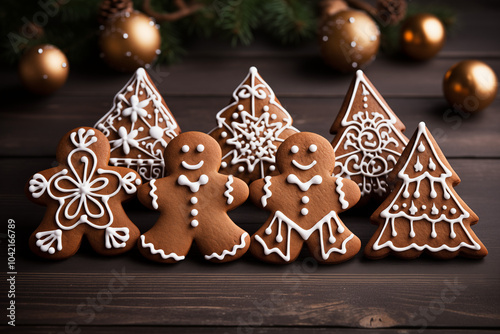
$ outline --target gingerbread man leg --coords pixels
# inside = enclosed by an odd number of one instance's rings
[[[84,232],[84,228],[82,226],[78,226],[70,230],[65,230],[56,225],[53,219],[53,214],[47,212],[45,217],[37,228],[30,237],[29,242],[30,247],[33,252],[41,257],[57,260],[68,258],[76,253],[80,247]]]
[[[252,237],[252,241],[250,249],[251,253],[256,257],[264,261],[280,264],[284,264],[292,262],[296,260],[300,253],[304,242],[300,235],[287,224],[286,223],[286,216],[281,217],[277,212],[274,218],[268,220]]]
[[[189,251],[193,240],[193,233],[177,225],[173,224],[167,228],[161,226],[162,224],[157,223],[153,228],[140,236],[137,243],[139,251],[146,257],[158,262],[167,263],[175,263],[179,261],[184,260]]]
[[[250,238],[249,234],[234,224],[228,216],[222,217],[218,224],[205,224],[199,223],[201,228],[198,233],[195,241],[199,249],[206,259],[215,262],[227,262],[235,260],[241,257],[248,249],[250,245]]]
[[[358,253],[361,247],[361,240],[351,232],[344,225],[330,224],[326,223],[322,225],[321,229],[311,235],[306,242],[312,256],[320,263],[326,263],[331,264],[340,263],[348,260]]]

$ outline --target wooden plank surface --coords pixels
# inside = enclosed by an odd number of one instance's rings
[[[500,31],[500,3],[493,1],[470,2],[461,0],[453,3],[459,15],[459,25],[437,58],[423,64],[380,57],[365,72],[407,127],[406,135],[410,136],[421,119],[427,123],[462,182],[455,190],[481,219],[473,228],[490,252],[485,259],[478,261],[463,259],[438,261],[425,257],[412,261],[403,261],[390,258],[379,261],[369,261],[360,254],[346,263],[334,266],[316,266],[305,251],[295,264],[284,266],[262,264],[248,255],[233,263],[217,265],[205,262],[195,247],[184,262],[174,265],[161,265],[147,261],[135,250],[114,258],[100,258],[84,243],[79,253],[70,259],[59,262],[42,261],[31,254],[27,246],[27,239],[41,219],[45,209],[29,202],[23,192],[24,185],[31,175],[54,164],[54,148],[60,137],[75,126],[92,125],[109,109],[114,95],[128,79],[128,75],[114,73],[102,68],[72,71],[68,82],[58,93],[46,98],[34,98],[21,90],[15,71],[0,69],[0,94],[4,98],[0,111],[0,170],[9,176],[0,189],[0,218],[16,220],[17,264],[16,296],[17,323],[25,333],[62,332],[74,329],[84,332],[164,332],[167,325],[170,332],[301,333],[347,332],[415,333],[424,328],[430,333],[464,333],[472,330],[486,332],[500,330],[500,228],[497,211],[500,195],[500,103],[498,99],[485,111],[470,117],[449,112],[441,92],[441,81],[447,68],[459,60],[472,56],[485,61],[500,74],[500,39],[490,32]],[[209,131],[215,125],[214,114],[227,104],[233,90],[246,74],[249,66],[255,65],[291,114],[299,130],[316,132],[331,140],[328,130],[339,109],[351,78],[328,70],[317,55],[318,49],[315,43],[298,48],[278,47],[262,37],[252,46],[232,49],[217,41],[201,41],[192,45],[192,53],[183,63],[168,67],[155,67],[150,73],[183,130]],[[345,212],[341,218],[365,245],[376,227],[367,220],[374,208]],[[250,233],[255,232],[269,214],[248,203],[230,213],[234,221]],[[158,216],[134,200],[126,204],[127,211],[141,231],[147,231]],[[6,246],[4,230],[0,234],[1,261],[6,264]],[[1,301],[5,300],[6,280],[0,281]],[[112,294],[108,293],[111,282],[122,282]]]

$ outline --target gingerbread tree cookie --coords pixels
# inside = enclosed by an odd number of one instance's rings
[[[151,181],[139,188],[138,197],[143,204],[152,209],[160,211],[160,217],[152,229],[142,235],[138,243],[139,250],[146,257],[157,262],[173,263],[184,259],[194,241],[206,260],[214,262],[228,262],[239,258],[247,251],[250,243],[250,236],[229,218],[226,212],[240,206],[248,198],[248,186],[240,179],[218,173],[221,160],[221,151],[217,142],[208,135],[198,132],[186,132],[173,139],[165,151],[165,158],[167,177]]]
[[[217,127],[209,134],[218,141],[222,149],[223,154],[221,168],[221,173],[235,175],[249,183],[270,174],[275,174],[275,154],[280,144],[289,136],[299,131],[292,126],[292,117],[281,105],[270,86],[266,83],[258,73],[256,67],[251,67],[248,75],[233,93],[231,103],[217,114]]]
[[[337,134],[332,143],[335,151],[336,161],[334,172],[336,176],[351,179],[360,186],[362,199],[359,204],[367,203],[371,198],[379,202],[388,195],[389,189],[386,179],[388,174],[393,168],[405,147],[408,140],[402,133],[406,128],[360,69],[352,82],[340,111],[329,132]]]
[[[169,141],[180,133],[180,129],[169,109],[147,73],[143,68],[139,68],[129,81],[115,97],[113,106],[110,111],[97,122],[94,127],[103,132],[111,143],[111,156],[110,163],[115,166],[122,166],[137,170],[143,179],[148,180],[164,177],[164,167],[163,152]]]
[[[27,197],[34,202],[48,207],[41,224],[31,236],[29,241],[32,251],[40,256],[53,259],[62,259],[72,256],[79,248],[84,234],[94,249],[100,254],[109,255],[119,254],[132,248],[138,239],[140,232],[127,216],[122,206],[122,202],[132,197],[141,183],[139,175],[133,170],[121,167],[108,167],[110,152],[109,142],[100,131],[85,126],[68,132],[60,141],[57,151],[58,166],[35,174],[26,186]]]
[[[272,212],[269,219],[252,237],[251,251],[253,255],[264,261],[275,263],[288,263],[294,261],[299,255],[305,242],[314,258],[321,263],[339,263],[350,259],[360,250],[361,242],[341,221],[337,214],[346,210],[356,204],[360,197],[360,191],[356,184],[349,180],[332,176],[335,158],[333,149],[328,141],[319,135],[303,132],[289,137],[279,148],[277,154],[277,164],[280,174],[255,181],[250,186],[251,199],[256,205]]]
[[[425,124],[421,122],[395,167],[388,177],[396,183],[396,187],[382,204],[374,213],[371,218],[379,227],[365,248],[365,255],[370,258],[377,259],[393,254],[399,257],[409,259],[418,257],[423,251],[434,257],[446,259],[461,255],[469,257],[480,258],[486,256],[488,252],[485,247],[473,232],[470,226],[477,223],[478,219],[476,215],[457,194],[453,188],[460,183],[460,179],[449,164]]]

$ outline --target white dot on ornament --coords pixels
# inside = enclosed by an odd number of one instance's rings
[[[363,97],[363,101],[365,102],[369,99],[366,97],[367,96]]]
[[[277,115],[276,114],[272,114],[271,117],[271,119],[275,120],[276,118],[277,120]]]
[[[99,27],[99,31],[100,29],[101,31],[105,29],[105,26],[104,25],[100,25]]]
[[[426,208],[426,205],[422,205],[421,208],[423,210],[427,209]]]
[[[64,68],[68,67],[66,66],[68,65],[64,62],[60,65]]]
[[[357,46],[355,45],[357,45],[355,41],[352,41],[350,45],[352,46],[350,47],[354,47],[353,48]]]
[[[227,167],[227,163],[226,162],[222,162],[221,165],[222,168],[226,168]]]
[[[405,204],[404,202],[402,205],[403,208],[406,208],[407,206],[406,202]]]
[[[244,109],[244,106],[240,104],[240,106],[239,104],[237,108],[240,112],[241,111]]]
[[[399,208],[400,207],[396,204],[394,204],[392,208],[394,211],[398,210]]]
[[[44,74],[43,77],[43,79],[46,79],[44,80],[48,79],[48,75]]]
[[[154,138],[155,139],[160,139],[162,137],[163,133],[163,129],[161,127],[157,126],[154,126],[150,128],[149,131],[150,136]]]
[[[244,172],[245,168],[243,166],[239,166],[241,167],[238,167],[238,172],[241,172],[239,173]]]
[[[154,26],[155,24],[155,22],[154,21],[150,21],[149,24],[150,26]]]
[[[189,146],[187,145],[183,145],[181,149],[183,153],[184,152],[185,153],[189,152]]]
[[[354,23],[355,21],[354,17],[350,17],[349,20],[350,23]]]
[[[129,57],[133,54],[129,51],[128,51],[124,54],[128,57]]]
[[[160,55],[161,54],[161,50],[159,49],[158,49],[154,52],[158,55]]]
[[[444,204],[442,207],[443,210],[446,210],[447,208],[446,204],[445,206]]]
[[[238,118],[238,114],[237,113],[233,113],[232,116],[233,119],[237,119]]]
[[[163,122],[163,118],[159,118],[159,120],[158,120],[160,123]]]
[[[370,35],[370,40],[373,41],[374,41],[378,38],[374,35],[372,35],[371,37]]]
[[[450,209],[450,213],[453,214],[457,213],[456,212],[456,210],[457,209],[454,208]]]
[[[39,54],[42,54],[43,53],[43,49],[41,48],[39,48],[38,51]]]
[[[365,103],[363,106],[364,108],[368,108],[368,104]]]
[[[244,136],[241,134],[237,136],[239,137],[237,138],[242,138]]]
[[[130,12],[126,12],[125,15],[126,17],[130,17]]]
[[[127,39],[129,37],[127,33],[124,33],[123,36],[124,39]]]
[[[324,42],[328,41],[328,36],[323,36],[323,38],[322,38]]]
[[[151,63],[150,65],[149,63],[145,65],[146,70],[147,69],[150,69],[151,65]]]
[[[140,158],[143,156],[140,154],[138,154],[137,157]]]
[[[227,136],[227,132],[222,132],[221,135],[222,138],[226,138]]]
[[[122,120],[122,117],[119,117],[117,118],[119,122],[120,121]]]
[[[152,117],[152,115],[150,113],[147,117],[149,118],[147,119],[151,119]]]
[[[356,68],[358,66],[357,62],[353,62],[352,65],[353,68]]]
[[[142,95],[145,93],[142,91],[140,91],[139,94]]]
[[[268,107],[267,105],[263,107],[263,110],[266,112],[270,111],[269,110],[269,105]]]
[[[144,147],[146,145],[146,141],[143,141],[142,144]]]
[[[157,23],[155,26],[156,29],[159,29],[160,27],[159,23],[158,25]]]

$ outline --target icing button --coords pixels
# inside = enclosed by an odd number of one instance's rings
[[[200,223],[196,220],[192,220],[191,222],[191,226],[193,227],[197,227],[199,224]]]

